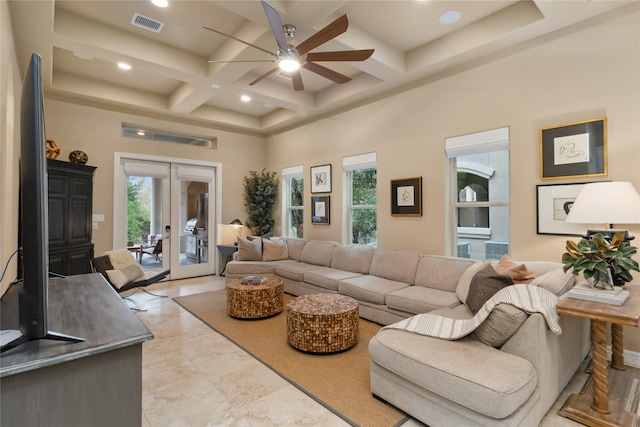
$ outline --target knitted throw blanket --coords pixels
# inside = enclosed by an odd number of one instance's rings
[[[560,335],[562,331],[558,323],[558,316],[556,312],[558,297],[545,289],[525,284],[518,284],[505,287],[491,297],[476,314],[472,319],[455,319],[429,313],[419,314],[387,326],[382,329],[399,329],[418,334],[449,340],[453,340],[461,338],[472,332],[488,317],[495,306],[501,303],[509,304],[521,309],[529,314],[537,312],[543,315],[550,330],[556,335]]]

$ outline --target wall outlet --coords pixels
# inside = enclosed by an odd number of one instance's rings
[[[92,225],[92,229],[94,230],[98,229],[98,224],[95,222],[93,222]]]
[[[105,221],[105,217],[104,214],[93,214],[92,216],[92,220],[94,223],[97,222],[103,222]]]

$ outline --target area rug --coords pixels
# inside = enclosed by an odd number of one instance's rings
[[[327,355],[314,355],[301,352],[293,348],[287,343],[286,330],[286,315],[284,311],[277,315],[266,319],[242,320],[232,318],[226,314],[226,290],[215,291],[174,298],[176,302],[210,327],[230,340],[301,390],[352,425],[366,427],[398,426],[409,418],[398,409],[375,398],[370,391],[368,342],[382,326],[360,318],[360,331],[358,344],[346,351]],[[285,305],[293,297],[285,293]]]

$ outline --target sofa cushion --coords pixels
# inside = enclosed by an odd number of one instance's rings
[[[107,270],[106,273],[108,277],[110,282],[118,289],[127,284],[143,277],[144,277],[144,272],[140,265],[136,262],[133,263],[119,269]]]
[[[409,286],[404,288],[391,292],[386,295],[385,303],[388,308],[394,309],[416,314],[428,312],[445,307],[454,307],[461,304],[454,292],[445,291],[438,289],[429,288],[422,286]]]
[[[460,279],[467,268],[477,262],[476,260],[441,256],[432,256],[422,256],[419,262],[415,279],[415,285],[438,289],[445,291],[455,292],[457,286]]]
[[[273,241],[269,239],[263,239],[262,246],[263,244],[262,261],[267,261],[288,260],[288,250],[287,245],[285,240],[281,239]]]
[[[376,276],[368,275],[363,275],[358,277],[340,280],[338,284],[338,289],[341,294],[349,296],[361,301],[364,301],[380,305],[384,305],[386,296],[389,293],[410,286],[406,283],[391,280]]]
[[[369,272],[370,275],[388,279],[392,281],[402,282],[406,284],[413,284],[416,275],[417,267],[421,256],[418,252],[398,250],[382,250],[378,249],[373,256]]]
[[[302,252],[307,242],[306,240],[295,238],[287,237],[286,239],[287,243],[289,258],[294,260],[299,261]]]
[[[334,249],[338,243],[326,241],[313,241],[308,241],[302,251],[300,257],[300,261],[305,263],[329,267],[330,266]]]
[[[262,261],[262,238],[251,239],[253,240],[238,237],[238,261]]]
[[[277,263],[282,261],[267,262],[259,261],[238,261],[234,260],[228,262],[226,265],[226,271],[228,276],[247,275],[275,275],[275,267]]]
[[[530,283],[536,276],[532,271],[527,268],[525,264],[519,264],[515,262],[505,253],[497,263],[495,267],[496,272],[500,274],[506,274],[512,277],[514,283]]]
[[[371,263],[375,250],[373,247],[365,245],[337,245],[334,250],[334,251],[331,263],[331,268],[347,271],[363,274],[368,274]]]
[[[520,407],[529,398],[536,388],[537,378],[535,368],[528,360],[486,345],[477,340],[467,337],[454,341],[444,340],[393,329],[382,329],[370,340],[369,347],[372,363],[376,363],[410,381],[445,398],[491,418],[500,419],[507,417]]]
[[[465,303],[467,298],[471,281],[477,272],[485,268],[488,262],[477,261],[466,269],[462,275],[459,281],[455,291],[458,298],[462,303]]]
[[[485,268],[475,274],[471,281],[468,295],[465,303],[474,314],[483,306],[485,302],[501,289],[513,284],[513,280],[510,276],[498,274],[491,265],[486,265]]]
[[[475,329],[473,335],[482,342],[493,347],[498,348],[502,346],[520,327],[526,320],[528,316],[523,310],[509,304],[499,304],[493,308],[488,318]]]
[[[316,269],[304,273],[304,282],[335,291],[338,291],[338,284],[339,280],[361,276],[361,274],[327,267],[316,267]]]
[[[304,282],[304,274],[308,271],[310,271],[318,268],[318,266],[301,262],[290,260],[284,261],[276,261],[277,264],[275,268],[276,275],[288,279],[299,282]]]
[[[564,272],[562,267],[558,267],[534,279],[530,284],[534,286],[538,286],[547,290],[559,296],[563,294],[572,288],[575,281],[575,277],[571,271]]]

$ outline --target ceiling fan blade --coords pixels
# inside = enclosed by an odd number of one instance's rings
[[[266,2],[262,1],[262,5],[273,34],[276,40],[278,47],[282,50],[286,52],[288,51],[288,47],[282,24],[281,19],[277,11]]]
[[[276,62],[275,58],[274,60],[230,60],[226,61],[220,60],[221,61],[215,60],[209,60],[208,63],[247,63],[268,62],[272,62],[270,63]]]
[[[267,53],[268,54],[272,56],[276,56],[276,54],[269,51],[260,47],[250,43],[242,40],[233,36],[219,31],[205,26],[202,27],[206,29],[216,33],[233,39],[247,45]]]
[[[369,58],[374,53],[374,49],[367,49],[365,50],[335,51],[331,52],[312,52],[307,54],[306,60],[309,61],[363,61]]]
[[[313,72],[334,82],[340,84],[349,82],[351,79],[350,77],[334,71],[323,66],[312,62],[307,62],[302,66],[306,69]]]
[[[254,85],[258,83],[272,74],[279,70],[279,67],[276,67],[259,77],[255,80],[248,84],[251,86]]]
[[[343,33],[348,29],[348,19],[346,14],[334,20],[334,21],[298,45],[296,49],[300,55],[303,55],[315,48]]]
[[[293,85],[295,91],[300,91],[304,90],[304,86],[303,84],[301,75],[299,70],[295,70],[297,71],[292,72],[291,77],[292,77]]]

